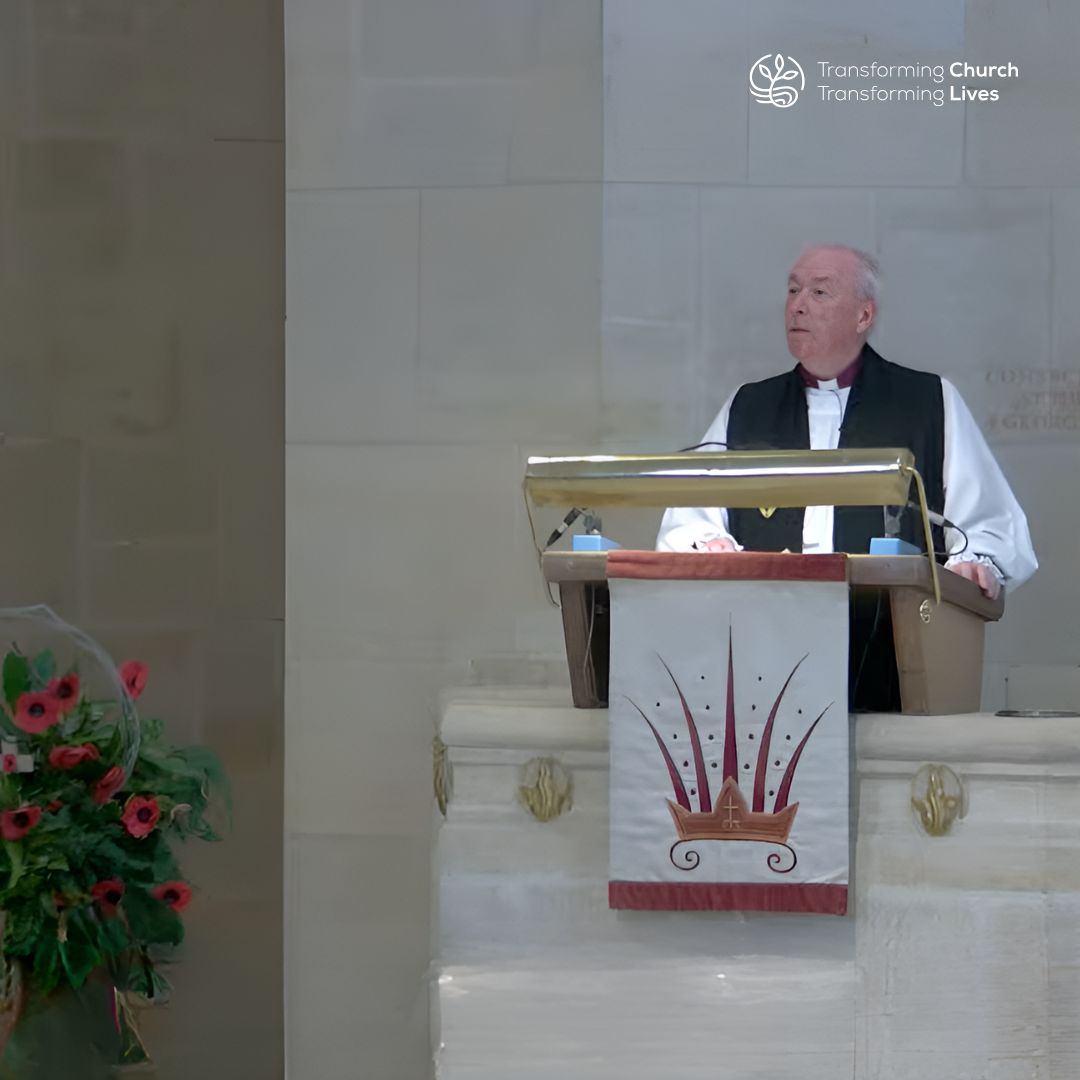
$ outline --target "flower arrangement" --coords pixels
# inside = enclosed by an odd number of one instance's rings
[[[185,935],[181,914],[192,900],[192,888],[183,878],[173,852],[174,840],[219,840],[208,818],[215,790],[227,797],[227,780],[215,755],[205,748],[164,746],[160,721],[135,722],[131,704],[146,688],[147,666],[134,660],[120,666],[118,699],[94,699],[86,693],[76,667],[60,672],[51,649],[29,657],[16,647],[3,660],[0,711],[0,910],[3,914],[2,952],[7,963],[20,962],[25,990],[43,997],[67,985],[77,991],[95,971],[104,970],[116,990],[159,1000],[169,987],[153,962],[158,948],[178,945]],[[126,710],[137,739],[117,721],[117,709]]]

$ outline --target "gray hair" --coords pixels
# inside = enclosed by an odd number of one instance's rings
[[[878,260],[862,249],[846,248],[856,258],[858,265],[856,284],[856,296],[861,301],[871,301],[877,304],[881,277],[880,266]]]
[[[877,304],[881,280],[880,265],[875,257],[863,250],[839,243],[827,243],[814,245],[803,252],[817,250],[829,250],[845,252],[853,256],[857,263],[855,281],[856,298],[860,301],[870,301]]]

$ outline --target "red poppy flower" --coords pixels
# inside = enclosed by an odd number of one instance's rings
[[[140,838],[147,836],[155,827],[160,817],[160,810],[156,799],[139,796],[133,796],[128,800],[123,813],[121,819],[128,833],[133,837]]]
[[[70,674],[60,678],[54,678],[48,683],[47,691],[57,701],[59,711],[64,714],[68,713],[77,705],[79,696],[79,677],[75,674]]]
[[[79,746],[58,746],[53,748],[48,755],[48,762],[50,766],[59,769],[69,769],[88,761],[97,761],[100,757],[98,749],[95,745],[87,743]]]
[[[173,911],[178,913],[182,911],[190,904],[192,897],[192,889],[183,881],[170,881],[154,887],[151,891],[153,897],[168,905]]]
[[[62,809],[64,804],[61,800],[51,800],[46,806],[46,810],[50,813],[55,813]]]
[[[35,806],[24,806],[14,810],[7,810],[0,813],[0,835],[6,840],[16,841],[22,839],[39,821],[42,815],[42,808]]]
[[[133,699],[137,699],[145,688],[148,675],[148,668],[145,663],[135,660],[130,660],[123,663],[119,669],[120,677],[129,696]]]
[[[13,773],[17,771],[17,755],[13,753],[6,753],[2,755],[2,773]]]
[[[125,888],[123,882],[118,879],[107,879],[99,882],[92,886],[90,893],[104,915],[109,916],[115,915],[119,904],[124,894]]]
[[[30,734],[41,734],[59,721],[59,702],[48,692],[28,692],[20,695],[16,702],[15,725],[22,730]]]
[[[94,784],[91,792],[93,800],[102,806],[109,801],[123,785],[125,781],[125,774],[122,766],[113,766]]]

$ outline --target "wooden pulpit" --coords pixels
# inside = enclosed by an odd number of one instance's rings
[[[640,507],[687,506],[784,507],[869,505],[884,507],[883,529],[916,494],[928,552],[933,544],[923,485],[909,449],[877,449],[802,451],[747,451],[651,456],[644,455],[530,458],[524,484],[526,499],[541,505]],[[847,558],[851,619],[850,655],[852,662],[850,704],[853,711],[942,714],[978,711],[980,703],[985,622],[1001,618],[1005,600],[988,600],[974,583],[942,569],[927,556],[854,555]],[[607,704],[609,629],[606,553],[545,552],[540,563],[546,580],[559,586],[574,705],[583,709]],[[741,558],[740,554],[710,555],[688,553],[685,558]]]
[[[852,708],[913,714],[953,714],[979,711],[981,693],[985,623],[999,619],[1004,611],[1004,595],[990,601],[974,583],[949,572],[940,573],[940,602],[936,601],[928,560],[923,557],[852,555],[847,559],[851,604]],[[608,686],[609,608],[605,553],[547,552],[541,561],[545,579],[559,588],[573,702],[579,708],[606,707]],[[868,659],[875,678],[896,687],[896,700],[891,705],[873,697],[869,678],[863,679]],[[691,553],[683,558],[741,558],[738,553],[710,556]]]

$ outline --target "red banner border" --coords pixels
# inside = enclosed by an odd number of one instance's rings
[[[717,553],[683,553],[620,550],[607,553],[606,574],[608,578],[692,580],[776,580],[845,582],[847,578],[847,556],[843,554],[802,555],[786,553],[739,552]]]
[[[609,881],[609,908],[619,909],[668,911],[672,910],[757,911],[846,915],[848,908],[848,885],[814,883],[792,884],[656,882]]]

